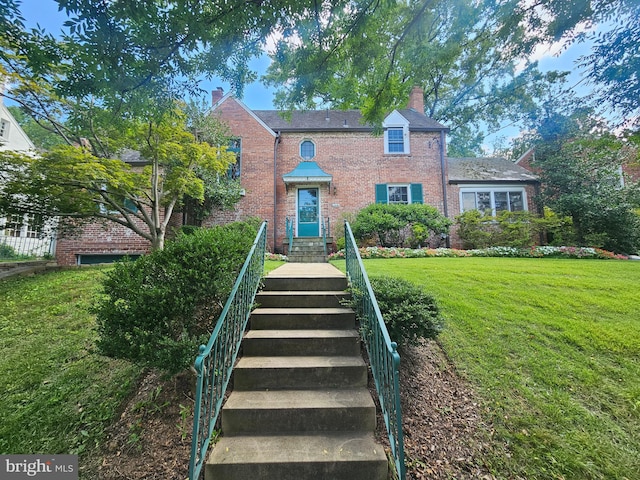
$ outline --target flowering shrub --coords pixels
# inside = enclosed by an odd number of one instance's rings
[[[382,258],[415,258],[438,257],[504,257],[537,258],[547,257],[560,258],[569,258],[616,259],[628,259],[628,257],[600,249],[589,247],[568,247],[535,246],[528,248],[504,247],[491,247],[484,249],[463,250],[444,248],[431,249],[425,248],[421,249],[401,248],[369,247],[359,248],[360,254],[363,259]],[[345,258],[344,249],[330,255],[328,260]]]

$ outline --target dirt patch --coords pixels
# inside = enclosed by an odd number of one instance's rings
[[[135,395],[129,400],[119,419],[109,430],[100,464],[92,466],[92,471],[82,478],[102,480],[185,480],[188,476],[188,465],[191,447],[191,431],[193,423],[194,390],[195,380],[193,375],[184,374],[164,381],[156,372],[150,372],[144,376]]]
[[[405,451],[407,470],[407,479],[479,479],[490,480],[494,478],[484,467],[482,460],[485,443],[492,429],[482,421],[479,402],[469,385],[459,377],[438,343],[432,341],[417,347],[408,347],[401,354],[401,397]]]
[[[479,402],[467,384],[461,380],[437,343],[429,342],[417,347],[409,347],[402,352],[401,383],[404,437],[408,479],[494,479],[483,466],[482,457],[485,446],[482,439],[488,437],[489,428],[481,419]],[[82,478],[104,480],[182,480],[187,479],[192,427],[194,376],[186,375],[163,381],[156,373],[148,373],[142,380],[136,393],[127,404],[120,418],[110,429],[101,458],[95,465],[86,467]],[[386,433],[383,421],[379,419],[377,436],[386,444]]]

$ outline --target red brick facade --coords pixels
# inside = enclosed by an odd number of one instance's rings
[[[115,223],[110,222],[106,224],[93,223],[86,226],[80,235],[66,238],[59,238],[56,243],[56,262],[60,265],[74,265],[78,264],[81,256],[102,255],[138,255],[150,252],[150,242],[136,234],[131,230]]]
[[[233,97],[227,96],[213,111],[230,126],[232,134],[241,139],[241,184],[246,193],[233,214],[225,212],[220,215],[226,220],[256,216],[269,221],[269,248],[281,252],[285,233],[285,218],[296,218],[296,195],[298,187],[320,187],[320,218],[329,219],[332,230],[338,228],[345,213],[356,212],[375,201],[375,185],[383,183],[412,184],[422,183],[424,202],[444,212],[440,140],[440,132],[410,132],[410,155],[384,154],[384,139],[382,135],[374,136],[372,132],[345,127],[343,131],[286,131],[274,132]],[[312,159],[323,171],[332,176],[332,182],[299,183],[286,185],[282,176],[293,171],[303,159],[300,155],[300,144],[307,139],[314,143],[316,155]],[[274,183],[276,191],[276,209],[274,213]],[[207,223],[221,223],[218,217]],[[276,166],[274,171],[274,146]],[[276,230],[274,247],[274,224]]]

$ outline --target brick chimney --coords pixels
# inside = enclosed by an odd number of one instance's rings
[[[424,114],[424,93],[423,89],[418,86],[414,86],[411,91],[409,97],[408,108],[416,111],[421,114]]]
[[[224,94],[223,88],[221,87],[217,87],[216,89],[212,91],[212,106],[213,106],[220,101]]]

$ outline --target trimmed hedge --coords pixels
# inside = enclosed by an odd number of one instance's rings
[[[117,263],[114,269],[108,272],[102,283],[104,295],[96,303],[93,310],[97,317],[99,339],[97,345],[100,352],[110,357],[127,359],[135,363],[157,368],[171,374],[190,368],[197,354],[199,345],[206,343],[257,234],[256,228],[246,223],[235,223],[210,229],[201,229],[179,234],[175,240],[167,242],[165,248],[133,261],[127,260]]]

